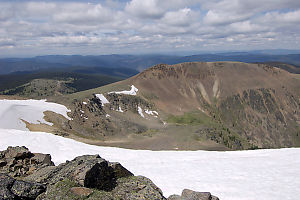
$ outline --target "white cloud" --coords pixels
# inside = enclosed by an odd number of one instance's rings
[[[65,4],[61,7],[60,8],[60,12],[56,13],[53,17],[55,21],[60,22],[62,22],[74,24],[93,24],[106,23],[112,21],[115,17],[113,12],[109,9],[105,8],[100,4],[93,5],[91,4],[73,3],[71,4]]]
[[[123,53],[169,51],[177,48],[183,51],[192,49],[201,50],[212,49],[249,48],[296,48],[300,41],[300,1],[296,0],[212,0],[208,1],[202,0],[131,0],[126,1],[108,0],[87,2],[82,0],[70,1],[0,1],[0,46],[13,47],[10,53],[17,52],[30,47],[32,53],[50,53],[47,49],[51,46],[53,52],[64,52],[68,54],[72,52],[80,53],[80,51],[88,52],[92,54],[107,53]],[[1,48],[0,53],[4,56],[7,52]],[[103,51],[99,53],[99,45]],[[55,49],[56,45],[60,47]]]
[[[189,24],[193,22],[197,19],[194,19],[197,17],[192,11],[190,8],[184,8],[177,11],[171,11],[166,13],[162,19],[162,22],[170,25],[179,26],[186,26],[191,25]]]
[[[143,18],[160,18],[163,16],[164,12],[164,10],[160,7],[158,5],[158,1],[160,0],[132,0],[132,1],[126,4],[125,11],[135,16]]]
[[[238,14],[231,12],[223,12],[211,10],[209,10],[204,18],[204,22],[208,24],[215,25],[224,25],[233,23],[238,22],[249,19],[250,15],[246,13],[242,14]]]

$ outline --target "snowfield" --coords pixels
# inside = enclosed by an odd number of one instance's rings
[[[131,90],[129,91],[123,91],[115,92],[117,91],[109,92],[109,94],[114,93],[119,94],[132,95],[136,95],[138,91],[138,89],[133,85],[131,85]]]
[[[103,94],[97,94],[95,95],[99,100],[100,98],[100,100],[102,104],[103,107],[105,103],[106,104],[110,103]]]
[[[51,123],[45,121],[43,112],[48,110],[61,114],[67,118],[70,119],[67,115],[68,110],[65,106],[53,103],[46,102],[46,100],[0,100],[0,150],[4,150],[9,146],[26,146],[33,152],[48,153],[52,155],[53,161],[57,164],[70,160],[80,155],[89,154],[98,154],[107,160],[119,162],[136,175],[142,175],[151,179],[157,186],[161,188],[167,198],[170,194],[180,194],[183,189],[186,188],[198,191],[208,191],[217,196],[222,200],[255,200],[259,199],[268,200],[299,200],[300,188],[300,148],[280,149],[226,152],[200,151],[156,151],[134,150],[123,149],[119,148],[94,146],[82,143],[48,133],[27,131],[25,125],[21,120],[22,119],[31,123],[45,123],[51,125]],[[130,93],[132,94],[138,90],[133,85]]]
[[[71,120],[67,115],[67,112],[71,112],[65,106],[58,104],[54,103],[46,102],[46,100],[0,100],[0,128],[9,129],[27,130],[25,123],[21,120],[24,120],[30,123],[37,124],[44,123],[49,125],[53,124],[44,120],[44,116],[43,112],[48,111],[52,111],[62,115],[68,119]]]
[[[222,200],[255,200],[259,199],[266,200],[299,200],[300,188],[300,148],[281,149],[246,151],[224,152],[202,151],[157,151],[131,150],[109,147],[102,147],[85,144],[65,138],[47,133],[16,130],[0,129],[0,150],[4,150],[9,146],[26,146],[33,152],[48,153],[52,155],[53,161],[57,164],[70,160],[80,155],[87,154],[98,154],[102,157],[110,161],[117,161],[136,175],[142,175],[151,179],[157,186],[161,188],[167,198],[170,194],[180,194],[183,189],[187,188],[199,191],[208,191],[217,196]]]

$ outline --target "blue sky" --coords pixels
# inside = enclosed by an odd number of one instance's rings
[[[72,54],[93,55],[117,53],[122,54],[157,53],[211,51],[220,51],[231,50],[235,51],[265,49],[300,49],[300,0],[166,0],[134,0],[128,1],[104,0],[98,1],[94,0],[86,1],[75,0],[61,1],[26,1],[22,0],[8,1],[0,1],[0,57],[23,56],[30,56],[50,54]]]

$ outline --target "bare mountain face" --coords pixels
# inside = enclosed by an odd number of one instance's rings
[[[264,64],[249,64],[237,62],[217,62],[211,63],[193,62],[173,65],[160,64],[150,68],[129,79],[99,88],[69,95],[63,100],[57,100],[65,103],[69,102],[72,112],[73,119],[59,128],[89,143],[131,148],[160,149],[203,149],[216,150],[289,147],[300,146],[300,74],[292,74],[284,70]],[[136,95],[114,92],[118,91],[129,90],[132,85],[137,88]],[[96,94],[101,94],[106,98],[107,102],[100,98]]]
[[[161,110],[166,113],[176,115],[181,115],[185,113],[198,111],[202,112],[231,131],[237,134],[231,136],[244,139],[250,144],[260,147],[282,147],[299,145],[299,131],[300,113],[299,104],[300,82],[299,75],[292,74],[280,69],[263,64],[248,64],[236,62],[219,62],[215,63],[186,63],[174,65],[157,65],[143,72],[137,76],[131,79],[131,83],[136,85],[141,91],[144,96],[154,96],[153,103]],[[217,137],[216,141],[223,139]]]

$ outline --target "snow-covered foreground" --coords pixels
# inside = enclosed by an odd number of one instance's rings
[[[22,120],[32,123],[36,124],[43,123],[50,125],[52,124],[44,120],[44,116],[43,112],[48,111],[52,111],[56,113],[60,114],[70,120],[71,119],[67,116],[67,112],[71,112],[65,106],[58,104],[54,103],[46,102],[46,100],[0,100],[0,128],[9,129],[28,130],[25,124]]]
[[[300,197],[300,148],[269,150],[225,152],[191,151],[162,151],[158,152],[139,150],[129,150],[117,148],[88,145],[65,138],[46,133],[15,130],[0,129],[0,150],[5,150],[8,146],[25,145],[33,152],[51,153],[53,159],[56,164],[72,159],[76,156],[86,154],[98,154],[102,157],[110,161],[117,161],[131,171],[136,175],[143,175],[153,180],[155,184],[161,188],[166,196],[176,193],[181,193],[182,189],[187,188],[199,191],[208,191],[224,200],[255,200],[259,199],[266,200],[298,200]]]

